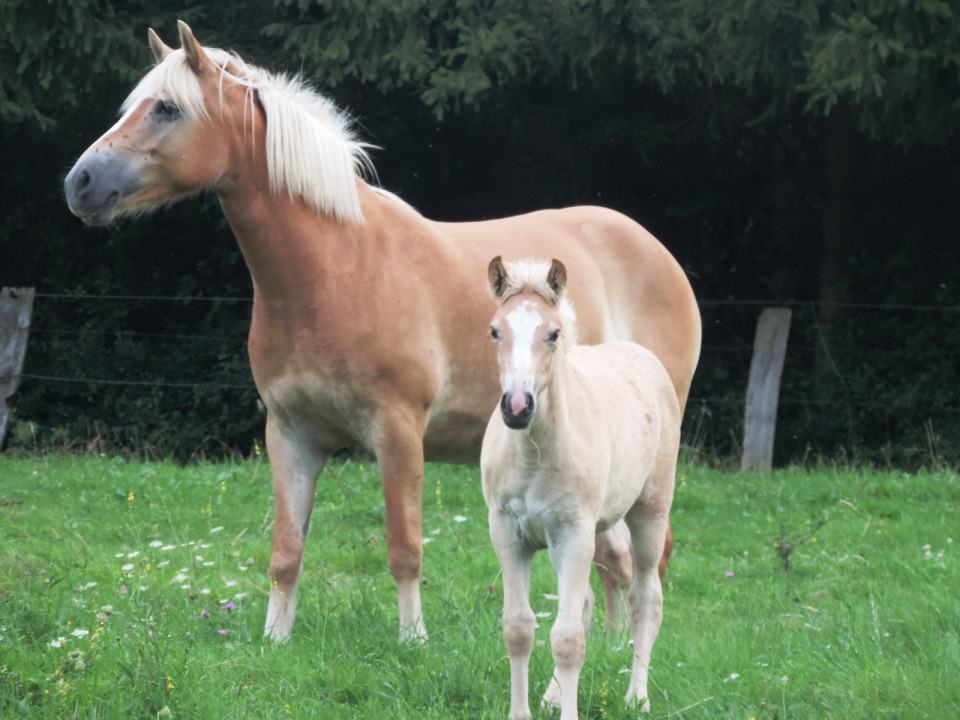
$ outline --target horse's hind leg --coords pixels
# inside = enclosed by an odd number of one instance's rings
[[[266,429],[266,441],[272,473],[275,493],[275,513],[273,547],[270,566],[271,586],[264,634],[279,642],[288,639],[295,618],[297,586],[302,567],[303,551],[313,505],[316,479],[328,454],[302,438],[293,427],[282,427],[273,415],[268,415]]]
[[[604,532],[597,535],[594,562],[604,586],[606,613],[606,630],[611,633],[626,629],[626,592],[632,582],[633,570],[630,533],[625,523],[620,521]]]
[[[422,560],[422,494],[424,474],[423,434],[426,420],[416,413],[395,409],[377,419],[374,440],[374,447],[381,471],[386,509],[386,530],[389,568],[397,585],[401,642],[426,642],[427,636],[420,600],[420,583]]]
[[[631,532],[633,542],[634,578],[629,594],[634,645],[634,653],[630,683],[626,696],[627,706],[643,702],[643,712],[649,712],[648,677],[652,648],[657,637],[662,619],[663,595],[658,566],[663,553],[668,520],[669,504],[644,504],[639,501],[629,512],[626,519]]]

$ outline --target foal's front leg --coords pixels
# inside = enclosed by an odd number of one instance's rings
[[[548,542],[551,557],[557,573],[559,604],[556,620],[551,631],[551,644],[555,665],[554,677],[543,699],[544,704],[548,706],[560,705],[561,714],[560,720],[577,720],[577,699],[579,676],[585,658],[588,614],[586,610],[592,595],[589,579],[596,538],[595,523],[584,523],[574,526],[568,526],[549,533]]]
[[[529,603],[530,571],[533,552],[519,539],[515,521],[501,512],[497,507],[489,510],[489,527],[491,539],[501,566],[504,596],[502,621],[504,642],[508,653],[511,671],[511,695],[510,720],[527,720],[531,717],[528,701],[528,677],[529,659],[534,641],[535,617]]]
[[[378,416],[374,433],[374,448],[381,472],[385,501],[387,546],[389,567],[397,585],[400,627],[399,636],[401,642],[424,643],[427,639],[420,598],[420,582],[422,562],[422,494],[424,475],[424,461],[423,438],[425,419],[422,414],[397,408]]]
[[[266,425],[266,441],[275,492],[275,513],[273,546],[270,567],[271,585],[264,634],[279,643],[288,639],[295,618],[297,585],[302,569],[303,551],[313,505],[316,479],[326,460],[327,453],[305,438],[293,427],[282,424],[270,413]]]

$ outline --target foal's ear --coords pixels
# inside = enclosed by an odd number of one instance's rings
[[[158,64],[162,62],[173,49],[166,45],[153,28],[148,28],[147,32],[149,45],[157,63]]]
[[[488,268],[488,274],[489,288],[493,296],[497,300],[501,300],[504,292],[506,290],[508,278],[506,269],[502,261],[502,257],[498,255],[490,261]]]
[[[199,74],[206,59],[206,55],[200,43],[195,37],[189,26],[181,20],[177,20],[181,47],[185,54],[188,63],[194,73]]]
[[[559,296],[566,287],[567,281],[567,275],[565,267],[562,262],[556,259],[552,259],[551,265],[547,275],[546,281],[551,290]]]

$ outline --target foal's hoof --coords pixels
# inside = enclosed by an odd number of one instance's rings
[[[417,623],[409,626],[401,626],[399,636],[399,642],[402,644],[421,646],[427,644],[428,636],[425,626],[421,623]]]
[[[561,706],[561,692],[559,684],[555,676],[553,677],[541,701],[541,707],[546,711],[558,710]]]
[[[628,708],[639,708],[641,712],[647,714],[651,713],[651,706],[648,698],[642,698],[639,696],[628,692],[628,693],[625,699]]]

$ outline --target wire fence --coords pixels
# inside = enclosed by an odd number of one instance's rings
[[[960,312],[960,305],[947,305],[845,302],[822,303],[805,300],[736,299],[708,299],[698,301],[705,319],[705,335],[710,335],[711,317],[717,309],[726,308],[758,309],[770,306],[783,306],[815,312],[826,305],[842,310],[952,314]],[[116,327],[89,327],[78,329],[47,327],[41,321],[31,328],[31,334],[67,339],[84,337],[125,338],[174,343],[187,341],[237,346],[238,351],[246,342],[246,334],[208,334],[185,332],[155,332]],[[140,388],[146,387],[195,390],[204,388],[249,390],[256,389],[252,380],[244,383],[160,378],[100,377],[29,371],[29,355],[27,371],[21,373],[20,378],[38,382]],[[34,297],[39,301],[82,303],[162,303],[251,304],[251,297],[232,296],[92,294],[65,292],[37,292]],[[726,344],[706,344],[702,346],[701,369],[710,362],[710,355],[724,355],[736,362],[745,379],[752,353],[752,324],[742,321],[738,326],[746,335],[729,337]],[[830,355],[869,357],[873,356],[896,357],[916,356],[916,347],[865,346],[855,348],[829,347]],[[737,406],[744,403],[743,393],[722,396],[692,396],[689,402],[694,405]],[[792,342],[788,346],[788,356],[799,354],[812,356],[825,350],[822,346],[810,343]],[[779,401],[783,405],[808,406],[824,406],[824,401],[801,397],[782,396]],[[842,403],[866,409],[884,409],[888,404],[847,398]],[[960,406],[939,404],[933,409],[938,412],[960,413]],[[960,356],[960,350],[938,349],[936,354],[953,357]]]

